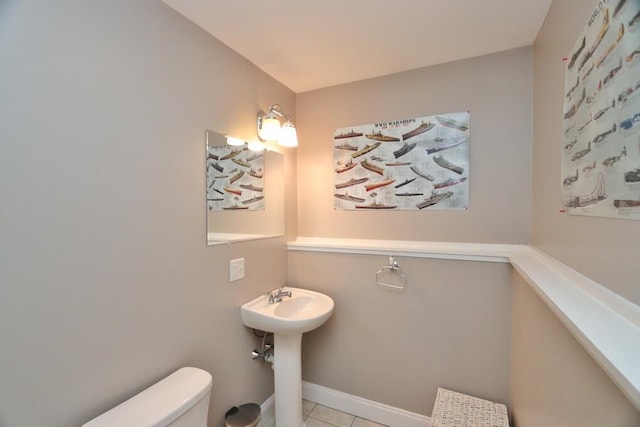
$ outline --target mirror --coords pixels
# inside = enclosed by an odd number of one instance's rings
[[[284,235],[284,154],[273,151],[266,150],[259,152],[249,150],[247,144],[236,146],[228,145],[225,135],[207,129],[206,134],[206,198],[207,220],[207,243],[210,245]]]

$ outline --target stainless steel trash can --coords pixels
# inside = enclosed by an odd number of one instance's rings
[[[254,427],[259,424],[261,416],[261,410],[259,405],[255,403],[249,403],[238,406],[240,407],[232,407],[225,415],[225,427]]]

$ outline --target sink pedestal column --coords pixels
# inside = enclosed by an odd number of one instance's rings
[[[302,386],[301,363],[301,351],[302,333],[295,334],[274,334],[274,373],[275,397],[276,427],[304,427],[302,415]]]

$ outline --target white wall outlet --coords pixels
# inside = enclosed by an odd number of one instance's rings
[[[244,258],[239,258],[230,261],[229,274],[229,281],[235,281],[241,279],[245,277],[245,269]]]

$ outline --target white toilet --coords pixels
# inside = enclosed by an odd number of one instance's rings
[[[207,422],[210,392],[212,385],[212,376],[207,372],[198,368],[186,367],[179,370],[124,402],[83,425],[82,427],[206,427]]]

